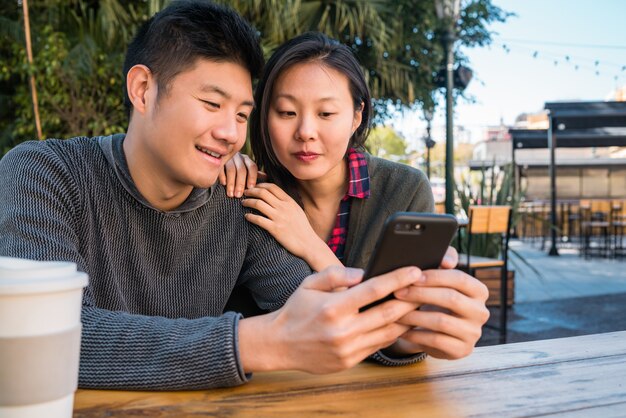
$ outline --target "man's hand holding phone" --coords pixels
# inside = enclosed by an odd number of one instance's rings
[[[420,309],[411,312],[401,318],[398,322],[411,328],[398,341],[384,351],[390,355],[404,355],[425,352],[433,357],[447,359],[458,359],[470,354],[481,335],[483,324],[489,319],[489,312],[485,305],[488,295],[487,287],[472,276],[455,269],[458,261],[458,253],[450,246],[441,263],[440,269],[425,270],[417,282],[393,293],[397,299],[421,305]]]

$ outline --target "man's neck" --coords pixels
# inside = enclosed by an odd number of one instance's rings
[[[169,180],[163,172],[164,168],[154,163],[149,152],[143,149],[139,137],[140,133],[135,131],[130,126],[123,143],[123,149],[127,163],[130,175],[136,188],[146,201],[153,207],[162,211],[170,211],[176,209],[188,198],[194,188],[189,185],[182,185]]]

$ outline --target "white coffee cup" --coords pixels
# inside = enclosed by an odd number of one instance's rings
[[[82,290],[87,284],[87,274],[78,272],[75,263],[63,262],[44,262],[4,257],[0,257],[0,418],[37,418],[42,417],[67,418],[72,417],[74,394],[77,387],[81,329],[80,316],[82,301]]]

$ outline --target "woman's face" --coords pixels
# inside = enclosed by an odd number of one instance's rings
[[[315,61],[294,65],[283,72],[276,81],[272,93],[268,115],[268,127],[273,149],[280,163],[297,179],[302,181],[323,179],[333,176],[345,176],[345,164],[343,160],[350,138],[361,122],[361,109],[355,111],[347,77],[343,73]]]

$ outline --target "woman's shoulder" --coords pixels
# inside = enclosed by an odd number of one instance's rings
[[[426,180],[426,175],[420,170],[414,167],[402,163],[390,161],[382,158],[376,157],[366,153],[369,174],[372,179],[381,178],[390,179],[397,178],[401,180],[406,180],[408,179],[412,181],[419,180]]]

